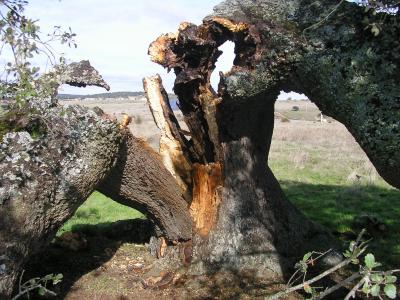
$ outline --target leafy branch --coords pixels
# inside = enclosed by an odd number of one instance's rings
[[[71,27],[66,32],[59,26],[55,26],[53,32],[47,35],[47,40],[41,38],[41,33],[38,21],[28,18],[24,15],[26,5],[29,1],[19,0],[0,0],[0,8],[5,8],[0,11],[0,54],[4,53],[12,58],[4,64],[4,70],[0,75],[0,97],[5,98],[11,98],[21,105],[33,97],[38,96],[39,93],[49,89],[37,89],[37,84],[40,68],[32,65],[32,59],[36,56],[45,56],[51,65],[61,64],[65,61],[61,56],[58,60],[51,43],[58,42],[62,44],[66,44],[70,47],[77,47],[75,40],[76,34],[72,32]]]
[[[19,290],[18,294],[13,297],[12,300],[20,299],[23,295],[28,294],[36,289],[40,296],[48,295],[53,296],[57,296],[57,294],[47,288],[48,284],[56,285],[62,281],[63,275],[61,274],[49,274],[41,278],[39,277],[34,278],[30,279],[24,283],[22,283],[22,278],[24,274],[23,270],[20,277],[19,286]]]
[[[316,260],[322,257],[332,250],[329,250],[323,253],[315,252],[310,252],[304,255],[302,260],[295,265],[296,270],[288,282],[288,288],[265,299],[270,300],[279,299],[284,296],[295,291],[303,290],[309,295],[312,300],[322,299],[342,287],[347,286],[358,279],[359,280],[348,293],[344,299],[347,300],[355,297],[357,292],[362,292],[368,296],[371,295],[381,299],[384,293],[389,299],[395,299],[397,291],[395,284],[398,278],[392,274],[400,272],[398,269],[386,271],[375,270],[382,265],[375,261],[374,255],[369,253],[364,256],[363,263],[361,265],[361,258],[367,249],[369,241],[362,241],[362,238],[366,231],[362,230],[356,240],[350,243],[349,247],[343,254],[345,258],[343,261],[318,275],[306,281],[306,274],[309,266],[314,264]],[[350,264],[359,265],[359,271],[333,286],[319,293],[312,284],[341,269]],[[290,285],[302,278],[302,282],[294,286]],[[318,254],[317,258],[313,258],[314,254]]]

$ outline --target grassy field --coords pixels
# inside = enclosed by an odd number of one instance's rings
[[[336,122],[328,123],[322,123],[313,122],[319,111],[313,104],[300,101],[278,102],[277,111],[295,120],[288,122],[282,122],[277,119],[269,159],[269,165],[280,182],[287,197],[311,219],[325,226],[340,237],[350,239],[362,229],[354,223],[360,215],[367,214],[381,221],[387,227],[382,231],[372,231],[371,251],[376,254],[377,259],[391,266],[400,266],[400,191],[391,187],[382,180],[366,156],[344,126]],[[119,220],[143,217],[140,213],[111,201],[96,191],[76,213],[74,217],[65,224],[59,233],[70,230],[79,230],[86,225],[108,223]],[[144,115],[142,126],[146,126],[147,122],[152,122],[151,117]],[[295,112],[290,109],[295,105],[299,106],[301,111]],[[152,131],[148,133],[152,138],[157,134]],[[102,108],[107,111],[107,107]]]
[[[381,231],[374,228],[371,223],[370,232],[373,238],[369,250],[376,254],[377,259],[393,267],[400,265],[400,221],[398,217],[400,213],[400,191],[391,187],[382,180],[367,157],[343,125],[336,122],[330,123],[319,123],[299,121],[293,121],[286,123],[277,121],[269,159],[269,165],[280,182],[287,197],[311,219],[326,226],[333,232],[342,237],[349,238],[355,235],[362,229],[356,220],[363,215],[368,215],[375,218],[385,224],[385,229]]]
[[[145,217],[143,214],[131,208],[119,204],[108,198],[99,192],[95,191],[77,211],[73,217],[65,223],[63,227],[59,230],[58,235],[60,235],[64,232],[69,231],[81,231],[87,228],[92,228],[94,227],[89,225],[103,224],[104,227],[107,224],[121,220],[141,218]]]

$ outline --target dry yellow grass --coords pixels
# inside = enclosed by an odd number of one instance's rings
[[[269,157],[272,164],[274,160],[284,160],[288,162],[287,168],[304,168],[308,163],[316,172],[320,169],[341,169],[344,181],[353,178],[355,172],[364,181],[371,183],[375,183],[384,184],[371,162],[352,136],[344,126],[338,122],[324,123],[305,121],[292,121],[288,123],[276,122],[273,136],[273,140]]]

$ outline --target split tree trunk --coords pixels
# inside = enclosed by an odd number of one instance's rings
[[[194,261],[192,268],[194,272],[208,273],[223,268],[239,270],[248,269],[257,270],[255,276],[279,277],[290,266],[289,262],[300,253],[309,247],[311,240],[318,241],[322,230],[309,221],[293,206],[285,198],[274,176],[267,166],[267,155],[272,135],[274,97],[269,106],[257,105],[257,101],[243,105],[227,107],[220,123],[228,132],[221,144],[214,150],[220,152],[217,159],[206,163],[193,160],[192,181],[192,200],[190,204],[190,211],[194,224]],[[238,124],[236,119],[243,116],[248,120],[246,123]],[[162,88],[159,76],[157,76],[152,78],[158,81],[157,87]],[[192,141],[184,140],[190,145],[184,149],[193,149]],[[175,170],[174,174],[179,179],[180,173]],[[157,97],[150,100],[166,100]]]
[[[167,169],[174,177],[183,190],[188,192],[187,198],[190,198],[190,192],[192,181],[191,177],[192,167],[190,162],[189,151],[186,149],[191,146],[186,141],[183,130],[181,128],[174,114],[170,105],[167,93],[162,85],[161,77],[158,75],[151,77],[146,77],[143,81],[144,91],[155,123],[161,132],[159,152],[162,158],[163,163]]]
[[[400,47],[396,41],[399,31],[398,25],[383,34],[374,41],[371,32],[366,32],[362,20],[365,10],[353,3],[342,2],[338,8],[334,2],[296,1],[289,3],[264,0],[250,1],[228,0],[217,6],[213,15],[206,18],[200,26],[182,22],[177,33],[163,35],[150,45],[149,53],[153,61],[175,71],[176,77],[174,88],[191,137],[181,141],[193,167],[193,199],[190,209],[196,231],[194,251],[202,272],[218,267],[240,270],[252,269],[260,273],[281,276],[291,257],[304,253],[307,247],[314,249],[323,246],[328,247],[331,240],[285,199],[278,183],[268,166],[268,156],[274,124],[274,105],[280,90],[303,92],[320,107],[323,113],[336,118],[346,125],[366,152],[381,175],[394,186],[400,187],[399,122],[393,114],[399,111],[399,87],[393,79],[398,77],[399,56],[391,57],[392,49]],[[231,71],[222,75],[217,94],[210,85],[210,77],[221,51],[217,48],[228,40],[235,42],[235,61]],[[364,80],[376,86],[381,95],[360,91],[354,80],[365,74]],[[361,59],[371,47],[379,54],[386,53],[382,58],[393,67],[382,70],[376,57],[370,54],[371,60]],[[398,16],[390,15],[380,21],[392,24]],[[340,17],[321,21],[332,10]],[[351,59],[357,62],[353,65],[348,65]],[[372,23],[375,17],[369,14]]]
[[[211,87],[209,80],[216,60],[220,53],[217,49],[232,33],[229,28],[245,36],[242,31],[247,29],[247,24],[235,24],[223,19],[216,19],[198,27],[191,24],[181,24],[179,33],[175,36],[162,37],[152,44],[149,51],[153,59],[166,66],[175,68],[177,76],[174,89],[179,98],[179,104],[191,133],[191,140],[182,140],[193,167],[193,186],[190,212],[194,221],[195,233],[194,256],[198,263],[192,266],[195,271],[205,273],[212,272],[216,269],[253,270],[255,276],[266,276],[274,278],[282,276],[290,261],[307,248],[302,246],[321,233],[317,227],[309,221],[292,205],[286,200],[274,176],[267,166],[268,154],[274,125],[274,102],[279,92],[277,87],[272,91],[237,101],[227,93],[216,94]],[[250,35],[250,42],[255,39]],[[185,53],[182,57],[178,53]]]

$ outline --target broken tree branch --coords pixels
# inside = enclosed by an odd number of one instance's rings
[[[191,185],[191,176],[192,166],[189,157],[191,152],[189,142],[185,137],[175,116],[171,108],[167,94],[162,84],[161,78],[158,74],[154,76],[144,78],[143,81],[144,88],[149,106],[155,122],[161,132],[160,143],[160,154],[165,167],[174,177],[182,188],[186,191]]]

